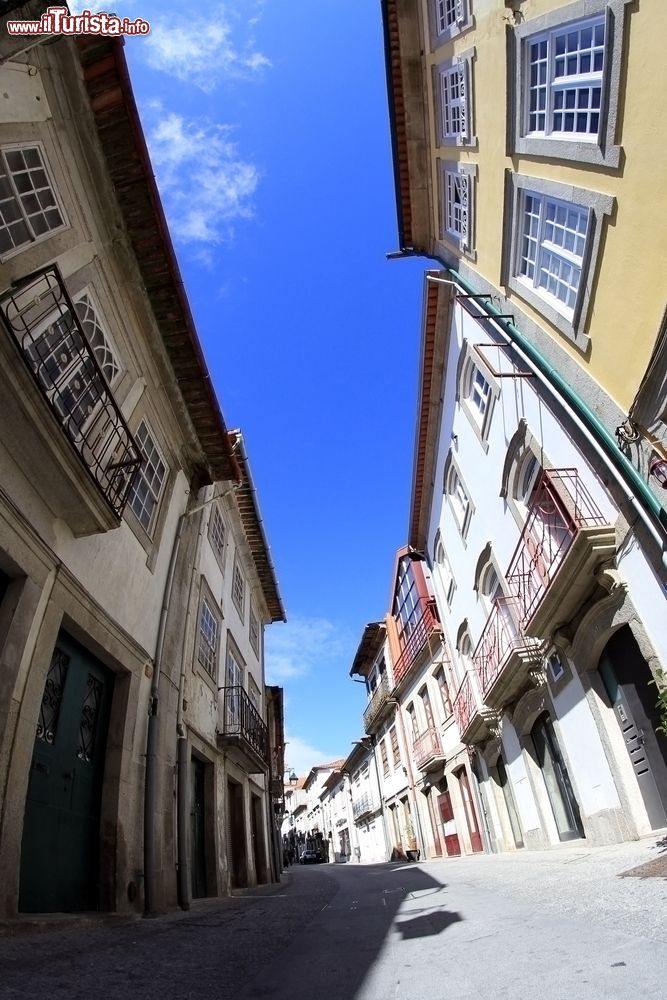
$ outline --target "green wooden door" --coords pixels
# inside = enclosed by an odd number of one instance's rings
[[[114,675],[70,637],[61,632],[54,649],[44,691],[36,733],[26,804],[22,846],[19,909],[23,912],[65,912],[97,909],[98,901],[99,817],[109,715]]]

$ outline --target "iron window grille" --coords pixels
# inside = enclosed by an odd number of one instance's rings
[[[141,463],[141,454],[110,388],[108,379],[117,373],[117,363],[106,341],[100,339],[93,326],[90,302],[84,298],[76,306],[68,293],[58,266],[54,264],[36,271],[16,282],[0,301],[0,315],[47,405],[116,516],[121,518],[135,476]],[[86,328],[96,336],[91,344]]]

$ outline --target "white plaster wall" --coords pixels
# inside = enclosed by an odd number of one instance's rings
[[[628,584],[629,594],[640,616],[655,651],[660,660],[663,669],[667,671],[667,594],[653,570],[647,563],[637,545],[630,543],[619,559],[619,571]]]
[[[517,809],[524,832],[541,828],[541,823],[535,802],[518,738],[513,726],[504,718],[501,725],[501,738],[507,770],[512,786]]]
[[[571,680],[553,700],[557,718],[556,724],[571,766],[570,774],[576,786],[579,805],[583,814],[590,815],[602,810],[620,807],[620,801],[603,747],[579,677],[575,673]]]

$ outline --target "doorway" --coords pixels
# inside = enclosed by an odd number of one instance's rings
[[[483,848],[481,835],[471,792],[468,776],[464,767],[457,771],[453,775],[458,779],[471,846],[472,852],[477,853],[482,852]]]
[[[257,882],[262,883],[268,882],[265,843],[263,832],[262,815],[262,804],[259,796],[251,794],[251,817],[253,848],[253,857]]]
[[[21,856],[19,906],[20,912],[78,912],[97,909],[99,901],[99,823],[109,718],[114,679],[113,673],[96,660],[88,651],[65,633],[60,633],[52,655],[39,713],[26,799]]]
[[[461,855],[461,849],[456,827],[455,817],[451,801],[451,796],[450,791],[446,790],[438,796],[437,802],[443,828],[443,832],[446,852],[448,856],[457,856]]]
[[[560,841],[566,841],[585,837],[579,809],[549,713],[544,711],[538,718],[530,731],[537,757],[537,762],[542,773]]]
[[[667,738],[655,730],[661,721],[656,707],[657,693],[655,686],[651,686],[653,676],[630,628],[626,625],[613,635],[601,655],[598,669],[624,739],[652,830],[667,826]]]
[[[241,784],[230,779],[227,785],[227,859],[230,876],[230,885],[232,889],[246,887],[248,883],[243,788]]]
[[[505,765],[502,755],[499,755],[496,765],[496,770],[498,777],[498,782],[502,791],[513,837],[516,848],[524,848],[524,842],[515,802],[514,797]]]
[[[200,898],[207,895],[206,835],[205,829],[206,797],[206,763],[194,757],[191,760],[191,834],[190,838],[192,883],[192,898]]]

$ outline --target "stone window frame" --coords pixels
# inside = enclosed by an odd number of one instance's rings
[[[482,357],[466,339],[459,357],[457,376],[457,399],[484,451],[489,451],[489,443],[488,439],[494,410],[500,394],[500,383]],[[489,387],[488,400],[481,421],[477,419],[477,414],[481,411],[470,402],[472,386],[476,370],[480,373]]]
[[[509,146],[508,155],[538,156],[591,164],[616,169],[620,163],[621,146],[615,144],[618,119],[619,94],[622,76],[623,45],[627,12],[625,8],[635,0],[575,0],[575,2],[526,21],[514,27],[510,37],[508,67],[512,94],[508,120]],[[573,140],[525,135],[527,82],[526,77],[527,60],[525,55],[529,39],[568,24],[601,16],[605,15],[605,63],[603,71],[600,127],[597,141],[579,139],[573,133]]]
[[[438,0],[429,0],[428,10],[429,14],[429,30],[431,49],[433,50],[473,28],[475,24],[473,13],[473,0],[455,0],[455,4],[460,8],[453,23],[442,30],[438,30],[438,14],[437,10]]]
[[[54,180],[54,172],[45,151],[43,142],[37,139],[27,139],[23,141],[4,143],[0,146],[0,158],[14,196],[18,204],[24,224],[26,217],[20,195],[17,190],[13,179],[14,175],[6,163],[5,154],[30,149],[36,149],[40,159],[42,168],[48,181],[48,188],[55,201],[55,206],[60,214],[61,222],[59,226],[48,229],[43,233],[31,236],[28,240],[0,254],[0,262],[4,263],[16,255],[29,249],[37,244],[45,241],[71,227],[59,190]]]
[[[524,528],[528,513],[528,505],[516,494],[526,462],[535,457],[538,464],[538,470],[532,481],[534,486],[542,472],[553,467],[545,454],[540,442],[532,433],[525,418],[521,418],[519,424],[508,445],[502,473],[500,495],[505,501],[520,531]]]
[[[605,218],[615,211],[616,200],[613,196],[563,183],[516,173],[508,169],[506,176],[504,235],[501,273],[502,283],[539,313],[564,336],[585,354],[591,339],[584,331],[590,310]],[[533,194],[589,209],[588,226],[577,299],[571,317],[555,307],[553,298],[548,299],[517,275],[525,194]]]
[[[222,512],[222,506],[218,501],[211,505],[211,512],[209,516],[208,529],[208,538],[210,547],[223,574],[228,541],[228,528]],[[216,515],[222,527],[222,547],[218,548],[214,541],[216,534],[215,528],[216,524]]]
[[[476,54],[476,48],[472,47],[432,67],[435,113],[435,145],[440,148],[476,148],[478,140],[475,134],[473,65]],[[450,75],[456,72],[459,76],[459,88],[464,92],[463,113],[464,128],[457,134],[445,135],[443,128],[444,109],[442,95],[442,78],[445,74]]]
[[[459,466],[450,449],[445,466],[443,477],[443,489],[456,526],[464,546],[472,517],[475,509],[470,492],[461,473]],[[462,488],[467,500],[467,506],[460,521],[455,506],[451,498],[454,487],[454,476]]]
[[[245,605],[246,583],[244,572],[237,554],[235,557],[232,579],[231,595],[233,604],[238,612],[242,622],[245,620]]]
[[[440,580],[443,585],[443,591],[445,594],[445,601],[448,607],[451,607],[457,584],[450,561],[445,548],[440,529],[438,528],[435,536],[433,550],[433,569],[437,569]],[[447,574],[449,578],[448,584],[445,588],[446,578]],[[441,550],[442,558],[439,558],[439,550]]]
[[[439,159],[438,164],[439,210],[439,220],[440,238],[450,244],[459,253],[476,263],[477,256],[475,245],[475,205],[476,183],[478,170],[477,164]],[[461,187],[466,203],[464,207],[466,235],[457,233],[455,229],[450,229],[447,224],[448,210],[448,175],[457,181],[462,182]]]
[[[249,623],[248,627],[249,631],[249,639],[251,647],[259,659],[259,645],[260,626],[259,617],[256,613],[252,597],[249,604]]]
[[[223,614],[205,578],[201,576],[200,581],[196,623],[196,632],[193,655],[198,675],[204,678],[208,684],[217,691],[220,663],[221,636],[223,623]],[[204,607],[205,605],[216,624],[216,639],[214,655],[214,673],[210,672],[204,661],[200,658],[200,636],[201,620]]]

